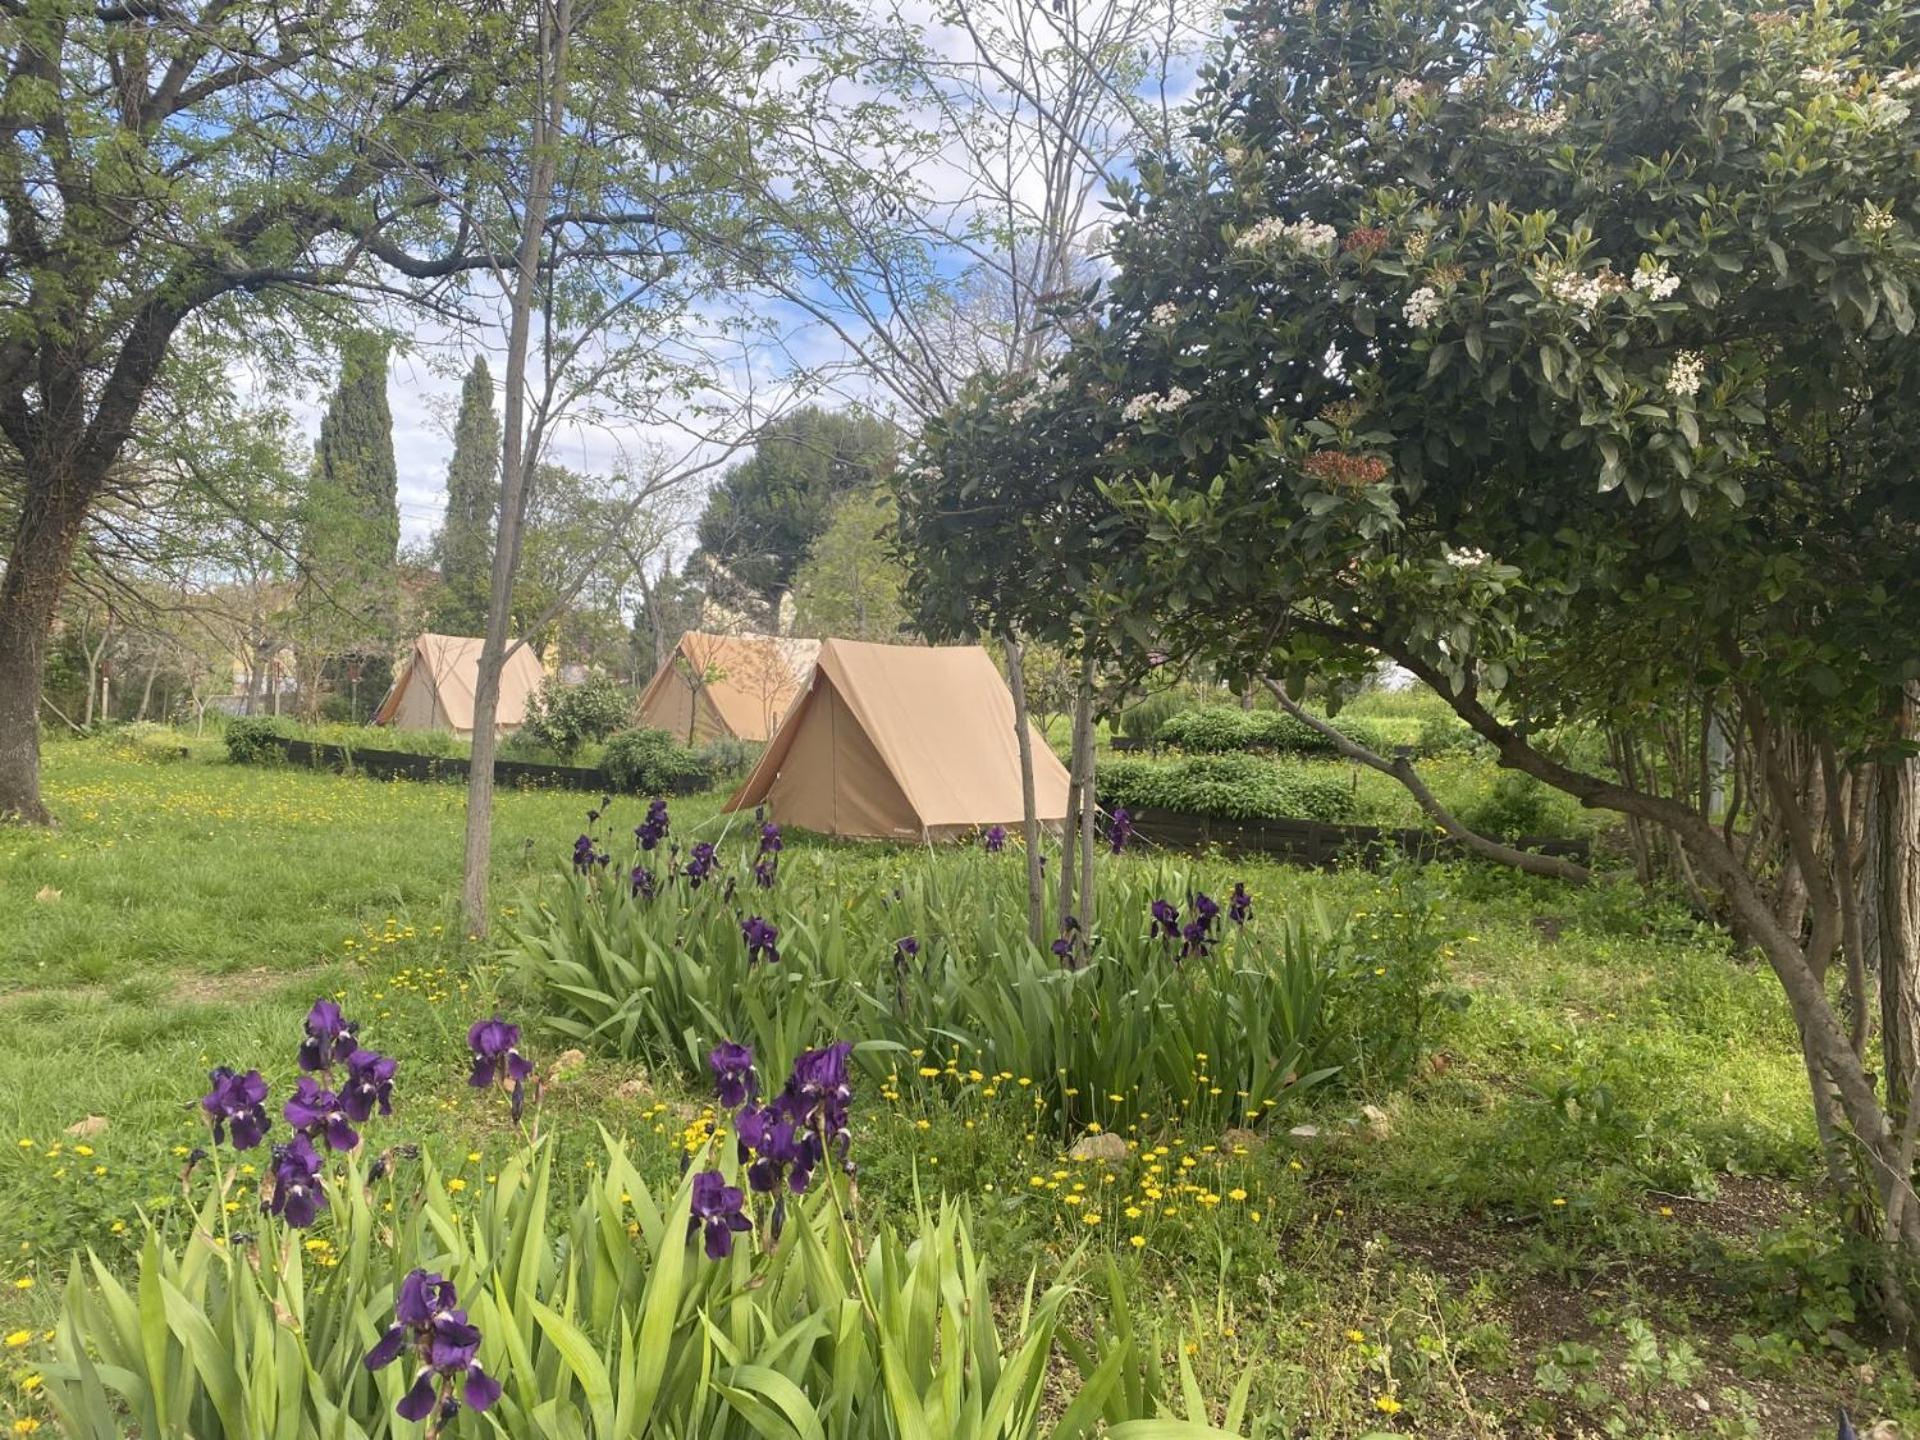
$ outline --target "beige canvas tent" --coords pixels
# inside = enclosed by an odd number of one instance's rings
[[[842,836],[920,840],[952,838],[983,826],[1017,824],[1022,818],[1021,779],[1011,694],[988,654],[979,647],[909,647],[830,640],[823,643],[809,686],[728,808],[738,810],[767,804],[775,821]],[[1032,733],[1038,818],[1055,825],[1064,820],[1069,774],[1036,731]]]
[[[758,635],[729,635],[690,631],[686,633],[643,691],[637,705],[639,724],[667,731],[683,743],[697,745],[722,737],[762,742],[770,740],[811,673],[821,643],[815,640]]]
[[[373,724],[413,730],[433,729],[450,730],[462,737],[471,737],[481,639],[424,633],[416,637],[411,654],[372,719]],[[502,670],[496,728],[502,733],[514,731],[524,722],[528,706],[544,680],[540,661],[531,648],[523,645],[511,652]]]

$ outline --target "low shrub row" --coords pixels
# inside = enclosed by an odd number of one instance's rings
[[[701,754],[675,740],[669,732],[659,729],[638,728],[621,731],[607,740],[600,764],[615,792],[640,795],[676,793],[691,785],[707,783],[715,772]]]
[[[1176,760],[1149,760],[1121,757],[1104,760],[1098,770],[1099,795],[1106,808],[1161,809],[1230,820],[1299,819],[1342,824],[1354,818],[1356,806],[1349,778],[1338,768],[1279,764],[1248,753],[1193,754]]]
[[[1331,757],[1339,754],[1334,741],[1284,711],[1215,706],[1178,711],[1160,723],[1155,739],[1190,753],[1208,754],[1241,751],[1263,751],[1310,757]],[[1429,757],[1470,747],[1471,734],[1461,722],[1440,716],[1339,716],[1329,722],[1336,731],[1358,744],[1388,757],[1403,746],[1418,756]]]

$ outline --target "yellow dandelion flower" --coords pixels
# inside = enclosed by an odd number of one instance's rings
[[[18,1330],[5,1335],[4,1343],[7,1348],[20,1348],[26,1346],[32,1339],[31,1333],[26,1330]]]
[[[1555,1197],[1552,1202],[1553,1207],[1563,1207],[1569,1202],[1563,1197]]]
[[[478,1151],[469,1151],[466,1158],[469,1163],[479,1163],[482,1159],[482,1153]]]
[[[1383,1394],[1377,1397],[1374,1402],[1374,1408],[1381,1413],[1389,1416],[1397,1414],[1403,1409],[1402,1404],[1392,1396]]]
[[[14,1288],[24,1291],[33,1288],[36,1282],[32,1277],[23,1276],[17,1279],[14,1283]]]
[[[1364,1331],[1357,1329],[1350,1329],[1345,1332],[1345,1337],[1349,1342],[1357,1345],[1363,1343],[1366,1338]]]
[[[1145,1246],[1147,1242],[1144,1236],[1139,1234],[1131,1236],[1129,1242],[1131,1246],[1137,1249]]]
[[[91,1157],[95,1152],[93,1147],[83,1144],[79,1144],[74,1147],[74,1152],[79,1155],[85,1157]]]
[[[1083,1217],[1085,1223],[1089,1225],[1099,1225],[1102,1221],[1102,1215],[1097,1211],[1089,1211]]]
[[[447,1189],[452,1193],[459,1193],[467,1189],[467,1182],[464,1178],[456,1177],[447,1181]]]
[[[24,1416],[15,1420],[12,1425],[12,1433],[19,1435],[31,1434],[39,1430],[42,1422],[33,1416]]]

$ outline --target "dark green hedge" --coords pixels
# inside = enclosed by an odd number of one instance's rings
[[[1356,809],[1349,779],[1339,771],[1316,773],[1243,754],[1195,755],[1167,762],[1115,757],[1102,761],[1098,773],[1098,789],[1104,805],[1163,809],[1227,819],[1301,819],[1340,824],[1351,819]]]
[[[607,741],[600,765],[614,787],[625,794],[669,794],[693,781],[705,782],[709,775],[709,765],[693,750],[677,742],[669,732],[660,729],[638,728],[618,732]]]

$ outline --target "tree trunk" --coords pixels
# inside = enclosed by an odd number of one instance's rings
[[[39,712],[47,647],[58,605],[82,529],[90,488],[70,480],[64,484],[29,484],[0,587],[0,818],[45,825],[51,820],[39,793]]]
[[[1028,880],[1028,925],[1030,937],[1036,945],[1043,944],[1045,901],[1039,826],[1037,818],[1036,784],[1029,713],[1023,667],[1023,646],[1010,626],[1003,632],[1002,641],[1008,669],[1008,682],[1014,706],[1014,721],[1021,774],[1023,810],[1023,834]]]
[[[556,155],[548,140],[560,130],[565,116],[565,62],[571,23],[571,0],[556,0],[551,12],[542,6],[538,66],[546,85],[547,107],[536,111],[529,147],[533,161],[518,247],[510,320],[503,412],[503,451],[498,528],[494,549],[488,619],[476,680],[463,873],[463,908],[469,932],[480,937],[488,933],[492,810],[500,675],[507,655],[506,639],[528,494],[525,408],[528,356],[545,228],[555,181]]]
[[[1866,845],[1860,886],[1862,943],[1867,967],[1878,981],[1882,1063],[1887,1110],[1897,1121],[1904,1118],[1920,1067],[1920,761],[1907,760],[1875,765],[1865,807]]]
[[[1072,711],[1069,776],[1067,807],[1060,839],[1060,874],[1058,879],[1057,934],[1068,935],[1068,919],[1076,915],[1076,883],[1081,867],[1079,861],[1082,811],[1086,803],[1084,779],[1088,756],[1083,749],[1082,737],[1083,721],[1091,706],[1091,694],[1083,690],[1076,698]]]
[[[156,661],[148,665],[136,717],[137,721],[145,721],[149,713],[155,682],[160,664]]]
[[[1097,811],[1094,698],[1094,665],[1089,659],[1083,668],[1082,683],[1084,697],[1083,746],[1080,855],[1081,871],[1081,943],[1089,936],[1096,912],[1095,871],[1095,849],[1097,841],[1096,815]]]

